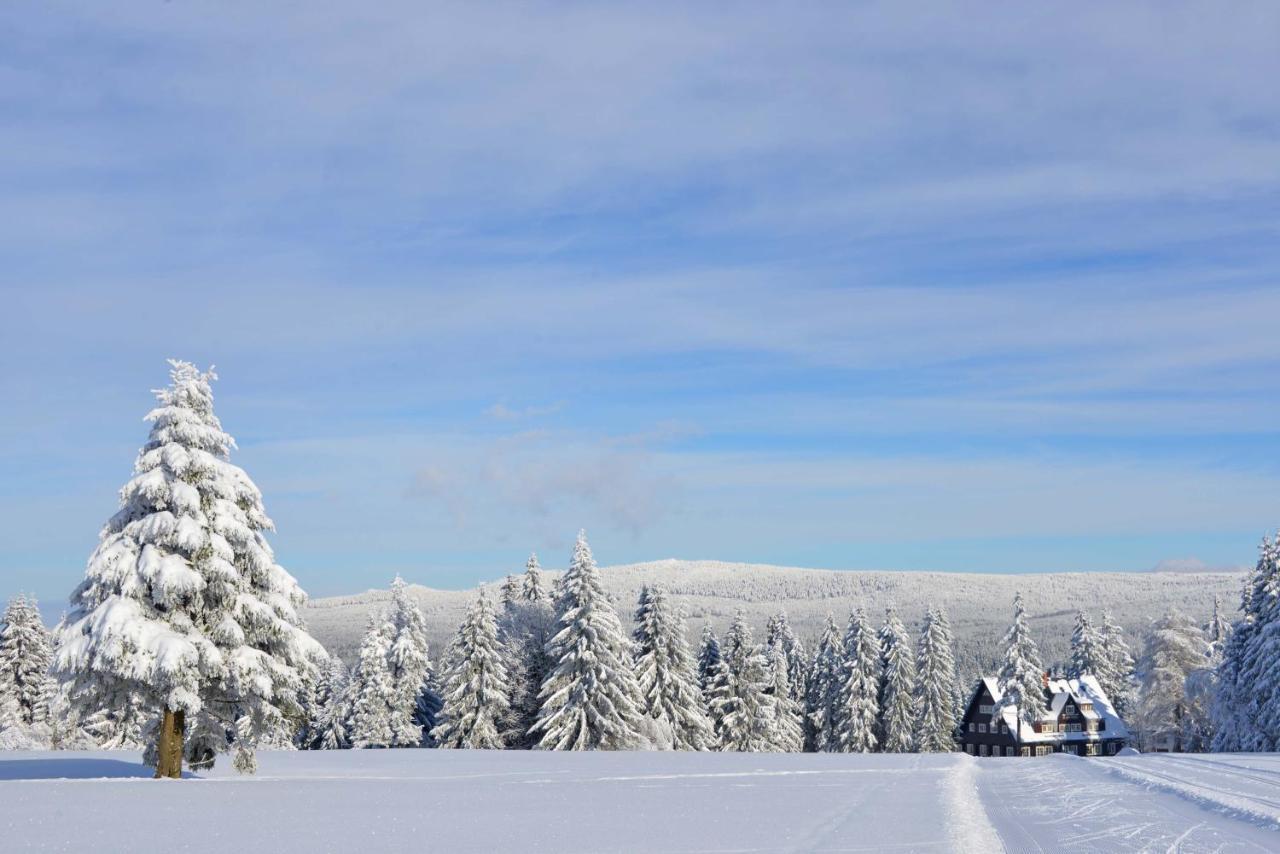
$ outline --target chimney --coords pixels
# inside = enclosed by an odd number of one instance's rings
[[[1047,670],[1042,673],[1042,687],[1047,690],[1049,686],[1050,676]]]

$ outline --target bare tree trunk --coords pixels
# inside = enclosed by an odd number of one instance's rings
[[[184,734],[185,726],[185,712],[164,708],[161,727],[157,737],[157,762],[155,778],[181,778]]]

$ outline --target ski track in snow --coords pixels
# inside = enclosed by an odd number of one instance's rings
[[[157,820],[181,829],[175,847],[190,851],[346,852],[351,851],[567,852],[853,852],[857,851],[1058,852],[1280,852],[1280,755],[1142,756],[1119,758],[974,758],[962,754],[922,755],[615,753],[570,753],[401,750],[261,753],[262,775],[241,778],[223,758],[214,772],[183,782],[148,780],[134,753],[0,753],[0,832],[5,852],[70,850],[133,851]]]

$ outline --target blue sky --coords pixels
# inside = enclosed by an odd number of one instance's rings
[[[1280,8],[1274,4],[1086,3],[1064,8],[934,3],[928,16],[894,3],[746,4],[447,4],[390,2],[376,4],[129,2],[107,4],[11,3],[0,9],[0,218],[0,593],[30,590],[49,603],[72,589],[147,430],[141,419],[171,355],[218,367],[217,409],[277,523],[277,555],[315,596],[382,586],[397,571],[416,583],[456,588],[518,568],[531,548],[558,567],[581,526],[605,564],[676,556],[828,567],[991,571],[1144,570],[1168,561],[1237,567],[1280,520],[1280,281]]]

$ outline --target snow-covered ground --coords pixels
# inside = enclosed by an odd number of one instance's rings
[[[874,755],[502,752],[403,750],[260,754],[260,774],[241,778],[223,764],[211,774],[185,782],[151,780],[134,753],[0,753],[0,837],[5,851],[135,851],[149,848],[197,851],[700,851],[1280,851],[1280,756],[1138,756],[1113,759],[976,759],[962,755],[898,756]]]

